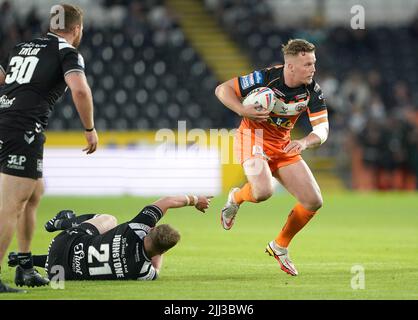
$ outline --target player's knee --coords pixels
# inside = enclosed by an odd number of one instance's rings
[[[263,189],[253,190],[253,195],[256,201],[259,202],[265,201],[271,197],[273,193],[273,189],[271,188],[261,188]]]
[[[323,201],[322,196],[318,195],[319,196],[314,197],[307,203],[306,208],[306,209],[311,211],[315,211],[319,210],[322,206],[323,205]]]
[[[104,217],[105,215],[107,225],[111,227],[112,228],[116,226],[117,226],[118,220],[117,222],[117,218],[112,215],[105,214]]]

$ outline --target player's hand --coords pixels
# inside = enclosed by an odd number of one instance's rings
[[[307,144],[305,140],[293,140],[283,149],[285,153],[290,153],[298,154],[300,153],[307,148]]]
[[[96,151],[98,142],[98,136],[96,131],[95,129],[92,131],[85,131],[85,137],[87,142],[87,146],[81,151],[87,151],[86,154],[90,154]]]
[[[257,104],[250,104],[243,107],[243,110],[241,114],[242,116],[254,121],[259,122],[264,122],[268,120],[270,112],[268,110]]]
[[[198,200],[197,204],[195,204],[196,209],[197,209],[202,212],[205,213],[205,209],[209,208],[210,202],[212,197],[214,196],[198,196]]]

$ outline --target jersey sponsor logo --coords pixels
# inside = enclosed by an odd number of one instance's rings
[[[277,125],[283,128],[287,129],[291,129],[293,128],[293,124],[291,120],[287,118],[282,118],[278,117],[276,121],[276,125]]]
[[[81,267],[82,261],[85,257],[84,247],[83,243],[80,243],[74,246],[74,253],[72,263],[72,269],[76,274],[83,275],[82,269]]]
[[[47,44],[39,44],[32,42],[29,42],[22,44],[21,47],[26,47],[33,48],[31,47],[39,48],[43,48],[47,47]]]
[[[145,209],[144,209],[142,213],[151,217],[155,219],[155,221],[158,221],[159,219],[158,215],[154,212],[151,210],[147,208]]]
[[[10,108],[13,104],[16,98],[8,99],[9,98],[5,95],[4,95],[0,97],[0,109],[3,109]]]
[[[7,165],[8,168],[13,169],[19,170],[23,170],[25,169],[24,164],[26,161],[26,157],[22,155],[8,155],[9,159]]]
[[[260,71],[256,71],[254,72],[249,74],[245,76],[240,77],[240,83],[243,90],[247,89],[255,85],[256,84],[262,84],[264,79],[263,75]]]
[[[287,114],[287,113],[289,109],[290,108],[286,105],[284,103],[281,107],[281,113],[286,114]]]
[[[301,102],[291,102],[287,103],[281,99],[276,99],[276,101],[275,105],[273,109],[273,113],[280,115],[291,116],[296,115],[306,110],[308,105],[309,100],[309,96],[305,101]]]
[[[243,90],[247,89],[252,86],[254,85],[254,78],[253,74],[251,74],[241,77],[240,78],[240,83]]]
[[[264,79],[263,74],[259,71],[255,71],[254,74],[254,80],[256,84],[262,84]]]
[[[295,110],[298,112],[302,112],[306,110],[307,109],[307,105],[305,103],[301,103],[297,105],[296,104]]]

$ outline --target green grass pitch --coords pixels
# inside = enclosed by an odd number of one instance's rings
[[[213,199],[211,208],[204,215],[192,208],[172,209],[161,221],[169,223],[178,229],[182,236],[181,242],[166,255],[159,280],[151,282],[127,281],[102,281],[66,282],[64,291],[50,288],[28,288],[28,294],[0,294],[0,299],[195,299],[246,299],[250,300],[321,299],[418,299],[418,193],[366,193],[333,193],[324,195],[324,206],[319,213],[294,239],[290,246],[292,258],[301,275],[292,277],[282,272],[273,258],[263,252],[267,242],[274,238],[284,224],[288,213],[295,202],[293,198],[285,194],[277,194],[267,201],[259,204],[244,204],[241,208],[233,229],[225,232],[220,225],[219,212],[227,196],[221,196]],[[39,210],[37,228],[33,243],[33,254],[44,254],[53,235],[43,231],[43,224],[59,210],[69,208],[79,213],[109,213],[116,216],[121,223],[131,218],[144,206],[157,198],[113,197],[99,198],[44,197]],[[352,278],[356,276],[350,269],[357,264],[364,268],[365,288],[353,290],[351,286]],[[2,279],[9,284],[13,282],[14,272],[3,260]],[[17,249],[14,240],[10,249]]]

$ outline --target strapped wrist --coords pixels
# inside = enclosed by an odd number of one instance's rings
[[[94,126],[91,128],[85,128],[85,131],[87,132],[91,132],[96,128]]]

